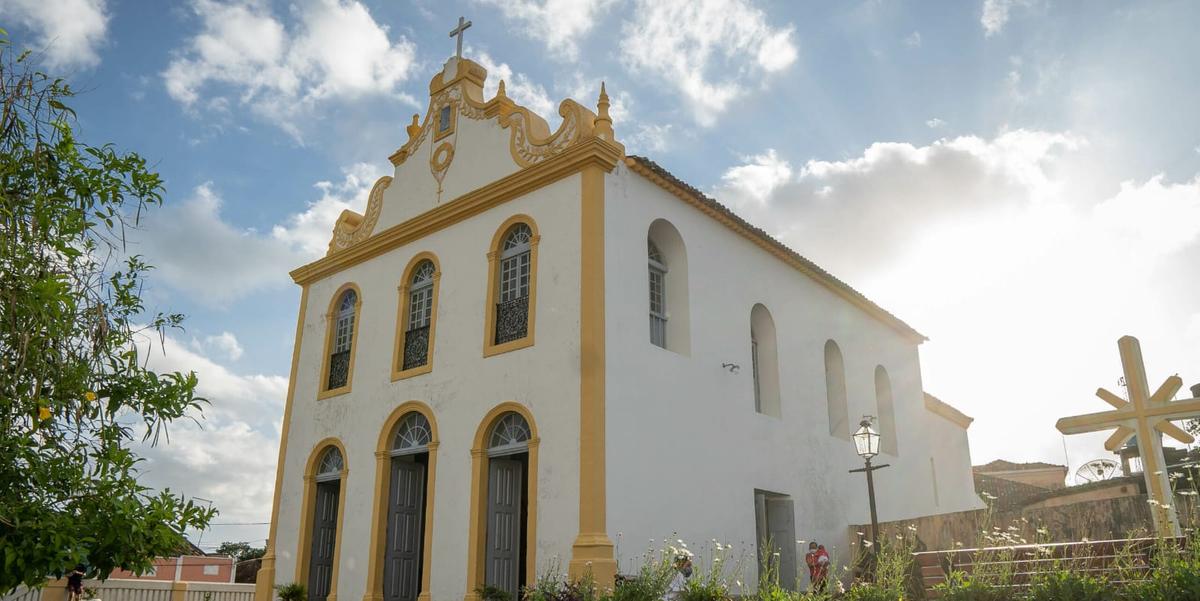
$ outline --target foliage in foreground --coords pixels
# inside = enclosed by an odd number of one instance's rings
[[[144,211],[161,203],[162,182],[139,155],[79,142],[74,134],[75,114],[64,102],[74,94],[67,84],[30,68],[29,53],[16,55],[0,29],[0,558],[0,595],[22,584],[39,587],[49,575],[61,576],[82,563],[91,577],[104,577],[119,566],[139,573],[148,570],[154,557],[173,554],[181,548],[183,530],[204,527],[214,514],[166,491],[155,493],[137,483],[137,456],[130,447],[138,437],[155,443],[171,421],[198,414],[203,400],[195,396],[195,374],[158,374],[146,368],[144,345],[182,322],[182,315],[147,312],[141,299],[142,283],[149,266],[135,256],[125,257],[125,229],[137,227]]]

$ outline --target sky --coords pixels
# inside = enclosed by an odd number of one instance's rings
[[[1107,409],[1093,394],[1100,385],[1120,393],[1117,339],[1126,333],[1140,338],[1152,388],[1172,373],[1200,384],[1200,35],[1200,4],[1193,2],[1067,2],[1052,0],[857,1],[677,0],[186,0],[2,0],[0,22],[17,48],[31,48],[42,68],[67,77],[80,94],[74,101],[82,139],[140,153],[165,177],[167,197],[131,242],[156,267],[146,292],[149,307],[185,312],[188,324],[151,353],[156,370],[196,370],[208,407],[202,428],[180,423],[171,429],[170,444],[145,450],[144,482],[215,503],[222,513],[208,531],[189,534],[209,550],[222,540],[264,542],[300,291],[286,273],[324,254],[336,216],[346,208],[362,211],[370,185],[389,170],[386,157],[407,139],[403,126],[426,105],[428,81],[455,48],[447,34],[461,14],[471,20],[463,53],[489,69],[488,94],[505,78],[508,95],[557,124],[556,104],[568,96],[593,106],[602,79],[613,99],[614,128],[630,154],[647,155],[848,282],[931,338],[921,348],[924,388],[976,419],[970,430],[972,460],[1048,461],[1076,466],[1106,454],[1102,434],[1062,437],[1052,426],[1060,416]]]

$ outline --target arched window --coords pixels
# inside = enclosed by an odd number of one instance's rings
[[[756,304],[751,311],[751,360],[755,408],[757,412],[781,418],[781,404],[778,367],[778,357],[775,326],[771,314],[763,304]]]
[[[428,419],[421,412],[413,411],[405,416],[398,425],[394,437],[391,451],[391,455],[400,455],[426,452],[432,439],[432,433]]]
[[[666,310],[666,296],[665,285],[667,266],[661,253],[652,240],[648,240],[649,299],[650,337],[651,343],[666,349],[666,327],[667,323]]]
[[[431,371],[437,307],[437,285],[440,274],[435,257],[428,253],[422,253],[413,259],[405,271],[405,277],[400,286],[399,326],[395,352],[396,357],[392,375],[393,381]]]
[[[526,451],[531,435],[530,428],[524,417],[515,412],[510,412],[499,418],[492,430],[488,443],[488,454],[494,456]]]
[[[537,248],[539,239],[533,221],[523,215],[510,219],[501,229],[502,234],[495,239],[489,258],[491,265],[488,311],[488,330],[485,341],[485,356],[525,347],[533,343],[533,319],[535,307]]]
[[[327,335],[327,353],[324,370],[322,398],[348,392],[350,388],[354,362],[355,336],[357,329],[357,319],[360,302],[358,290],[353,284],[347,284],[336,297],[327,316],[330,326]]]
[[[828,340],[825,345],[824,353],[825,361],[825,374],[829,427],[830,435],[849,440],[851,435],[848,417],[848,408],[844,365],[842,355],[836,341]]]
[[[662,348],[686,355],[690,352],[690,321],[688,305],[688,274],[686,250],[682,239],[675,227],[664,219],[659,219],[651,224],[647,237],[649,337],[651,343]]]
[[[338,447],[330,446],[321,457],[315,477],[318,481],[323,481],[339,479],[344,466],[344,459]]]
[[[885,368],[881,364],[875,368],[875,383],[880,439],[880,452],[898,456],[897,431],[893,395],[889,376]]]

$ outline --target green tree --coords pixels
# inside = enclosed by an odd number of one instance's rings
[[[215,551],[215,555],[225,555],[233,558],[237,562],[255,559],[262,557],[265,553],[265,548],[261,547],[253,547],[247,542],[227,542],[222,543]]]
[[[173,420],[198,418],[205,401],[195,395],[195,373],[156,373],[146,368],[146,347],[182,323],[181,315],[148,311],[140,296],[148,264],[124,252],[125,231],[137,227],[145,210],[162,203],[163,183],[138,154],[117,152],[111,145],[93,146],[75,140],[75,112],[63,103],[74,94],[68,84],[31,68],[28,52],[16,53],[0,29],[0,562],[0,595],[22,584],[37,586],[49,575],[62,575],[82,563],[91,577],[104,577],[117,567],[138,571],[148,570],[155,555],[169,555],[180,547],[185,529],[204,527],[214,514],[168,491],[153,491],[137,483],[139,458],[132,447],[140,440],[155,445]]]

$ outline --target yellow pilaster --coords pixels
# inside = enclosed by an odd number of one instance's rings
[[[579,579],[589,572],[601,588],[612,588],[617,570],[613,545],[606,532],[605,372],[604,187],[604,169],[590,164],[581,171],[581,229],[580,402],[579,531],[573,545],[568,570],[571,579]]]
[[[186,601],[187,583],[180,581],[174,581],[171,586],[170,601]]]
[[[309,289],[306,283],[302,290],[294,341],[293,358],[291,366],[278,457],[272,509],[266,550],[256,577],[254,601],[271,601],[274,597],[275,575],[275,546],[278,528],[279,511],[288,438],[298,366]]]

